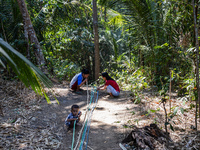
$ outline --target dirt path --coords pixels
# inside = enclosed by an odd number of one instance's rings
[[[127,119],[126,113],[130,106],[127,102],[127,96],[126,92],[122,92],[120,98],[111,98],[113,99],[108,98],[107,94],[103,92],[99,93],[99,98],[97,106],[94,111],[91,124],[88,144],[92,149],[97,150],[101,149],[104,150],[120,150],[119,143],[123,140],[124,136],[125,129],[122,125]],[[86,111],[87,99],[86,87],[85,91],[80,95],[73,93],[68,89],[57,89],[56,93],[61,96],[57,98],[59,99],[60,105],[56,104],[56,102],[53,102],[54,104],[48,106],[48,107],[44,104],[42,109],[45,114],[51,114],[54,116],[59,132],[62,130],[63,133],[62,138],[63,136],[62,149],[70,149],[72,140],[72,132],[68,132],[63,128],[65,119],[70,112],[70,108],[72,104],[78,104],[83,114],[82,117],[83,120]],[[78,132],[81,128],[77,128],[76,137],[77,138]],[[82,120],[81,124],[84,121]]]
[[[10,149],[17,150],[33,150],[37,149],[58,150],[66,150],[71,149],[72,141],[72,132],[67,132],[64,122],[65,119],[70,112],[70,109],[73,104],[78,104],[83,114],[81,124],[82,122],[86,111],[87,99],[86,87],[82,94],[76,94],[70,91],[67,87],[67,85],[62,84],[56,86],[55,90],[56,96],[60,103],[59,105],[52,97],[52,104],[47,104],[45,99],[41,100],[37,98],[33,91],[26,89],[22,86],[19,88],[18,84],[13,82],[9,83],[3,81],[0,85],[0,98],[4,116],[0,116],[0,150],[6,150]],[[143,127],[152,123],[156,123],[160,128],[164,129],[164,111],[159,102],[160,97],[156,96],[152,96],[149,92],[142,94],[142,100],[140,104],[135,104],[131,101],[130,92],[122,91],[119,98],[110,99],[105,92],[100,92],[97,106],[93,113],[89,136],[88,149],[99,150],[120,150],[119,144],[130,132],[132,130],[131,125],[135,125],[138,127]],[[193,130],[192,126],[194,123],[194,109],[190,109],[190,102],[186,102],[185,105],[178,101],[176,96],[174,97],[172,103],[174,107],[177,106],[182,107],[186,110],[183,115],[179,109],[177,115],[173,119],[176,124],[173,124],[175,131],[174,133],[169,129],[171,137],[179,149],[184,148],[188,149],[188,143],[193,143],[189,145],[195,147],[195,143],[199,143],[200,141],[199,137],[200,133]],[[81,127],[76,129],[76,135],[75,139],[77,140],[78,133]],[[155,111],[150,113],[148,110]]]
[[[164,118],[162,113],[164,112],[161,107],[160,113],[153,113],[146,115],[149,108],[154,108],[150,105],[157,105],[159,98],[154,98],[149,95],[143,95],[143,101],[139,104],[135,104],[131,101],[130,92],[122,91],[119,98],[108,98],[108,95],[104,92],[99,92],[99,98],[97,106],[93,113],[89,136],[88,149],[101,150],[121,150],[119,143],[130,133],[131,129],[127,126],[131,124],[137,125],[138,127],[142,127],[158,121],[160,125],[164,124]],[[60,106],[55,102],[51,105],[47,106],[44,102],[44,108],[41,110],[48,111],[44,114],[52,114],[52,117],[55,116],[56,125],[55,126],[55,133],[62,133],[61,139],[61,145],[59,149],[65,150],[71,148],[72,140],[72,132],[66,132],[64,125],[64,121],[67,116],[70,112],[70,108],[72,104],[78,104],[83,114],[82,120],[86,111],[87,99],[87,95],[86,88],[84,88],[85,91],[81,95],[73,93],[67,88],[57,88],[58,99],[60,103]],[[182,143],[177,139],[181,139],[178,136],[179,132],[172,132],[171,135],[174,140],[178,143]],[[77,139],[79,128],[76,131],[76,135],[75,139]],[[153,100],[156,102],[151,102]]]
[[[81,123],[83,123],[84,116],[86,111],[87,97],[86,87],[81,95],[72,92],[67,88],[67,85],[57,85],[55,89],[56,96],[60,104],[58,104],[54,98],[51,98],[51,104],[47,104],[45,99],[38,101],[36,95],[30,90],[22,88],[22,89],[17,88],[17,83],[11,83],[7,83],[7,89],[3,87],[5,83],[1,84],[0,92],[4,93],[0,98],[7,99],[2,103],[4,115],[0,117],[0,149],[4,150],[11,149],[35,150],[39,148],[52,150],[53,149],[66,150],[71,148],[72,140],[72,132],[67,132],[64,123],[65,119],[70,112],[71,106],[74,104],[78,104],[83,114]],[[124,138],[126,130],[122,125],[132,115],[126,115],[127,111],[130,107],[127,100],[127,96],[126,92],[122,92],[120,98],[109,99],[107,94],[104,92],[100,92],[97,106],[93,113],[88,143],[89,147],[95,150],[120,150],[119,144]],[[76,141],[80,127],[76,129]]]

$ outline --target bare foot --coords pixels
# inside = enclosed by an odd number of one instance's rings
[[[109,93],[111,97],[113,97],[112,93]]]

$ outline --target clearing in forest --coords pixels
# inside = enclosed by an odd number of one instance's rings
[[[81,119],[83,119],[86,111],[87,103],[87,93],[85,87],[82,94],[77,94],[70,91],[66,85],[59,85],[54,89],[60,104],[52,99],[52,104],[47,104],[46,100],[38,100],[35,94],[30,90],[22,88],[16,83],[3,83],[3,80],[0,85],[1,95],[5,99],[2,101],[3,114],[5,115],[0,117],[0,141],[1,139],[0,149],[6,150],[9,149],[57,149],[62,150],[71,149],[73,132],[66,130],[64,122],[65,119],[70,112],[71,104],[78,104],[83,114]],[[88,143],[88,149],[101,150],[120,150],[119,143],[121,143],[133,129],[132,126],[143,127],[151,124],[152,123],[156,123],[159,128],[164,129],[164,111],[162,107],[159,103],[160,97],[152,95],[144,92],[141,103],[137,104],[133,102],[129,91],[122,91],[120,97],[116,98],[108,98],[108,95],[104,92],[100,92],[97,106],[93,113]],[[171,138],[174,143],[172,146],[177,149],[185,148],[186,149],[196,146],[198,148],[199,139],[198,132],[194,132],[190,129],[193,124],[194,111],[193,109],[189,110],[187,104],[186,104],[184,109],[189,111],[182,116],[178,111],[178,117],[173,120],[176,124],[174,126],[174,132],[169,129]],[[79,126],[76,130],[75,144],[80,128]],[[177,100],[175,96],[173,101]]]

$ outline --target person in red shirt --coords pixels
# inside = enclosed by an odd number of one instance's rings
[[[110,95],[111,96],[115,96],[115,97],[119,96],[120,92],[119,86],[118,85],[115,80],[110,77],[107,72],[103,72],[105,73],[102,73],[102,77],[105,82],[106,82],[105,85],[103,85],[97,88],[97,90],[103,90],[107,89],[107,91]]]

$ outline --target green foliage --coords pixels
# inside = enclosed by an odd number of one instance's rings
[[[187,43],[180,43],[180,38],[186,39],[192,28],[192,6],[179,0],[166,2],[160,0],[156,1],[130,1],[126,0],[120,1],[100,0],[98,9],[99,25],[99,38],[102,70],[106,68],[110,71],[111,67],[107,62],[113,61],[110,56],[114,56],[116,63],[118,58],[125,53],[128,59],[133,63],[129,65],[134,65],[135,70],[141,68],[145,69],[146,82],[151,80],[152,84],[161,87],[160,76],[163,78],[168,77],[170,68],[177,68],[176,72],[181,76],[184,76],[191,71],[191,61],[192,57],[188,58],[187,52],[184,50],[191,46],[192,38],[188,38]],[[47,68],[59,78],[63,79],[63,73],[70,73],[70,71],[63,70],[62,68],[54,70],[61,60],[68,60],[70,65],[75,64],[80,67],[86,67],[94,73],[94,51],[93,36],[92,13],[92,6],[90,1],[67,1],[45,0],[41,1],[33,0],[26,0],[30,16],[47,61],[50,62]],[[26,53],[26,42],[24,39],[21,15],[16,1],[10,0],[5,0],[0,6],[1,13],[0,17],[1,21],[0,36],[7,39],[10,44],[25,55]],[[115,69],[120,66],[112,65]],[[34,57],[31,57],[33,62],[35,62]],[[33,51],[30,56],[34,56]],[[124,69],[125,73],[127,71],[125,67]],[[53,60],[58,59],[58,61]]]
[[[113,77],[117,82],[122,90],[130,90],[133,94],[131,95],[135,97],[135,103],[140,103],[141,99],[140,98],[140,93],[143,89],[148,87],[148,83],[146,81],[145,72],[146,74],[145,69],[141,68],[137,68],[134,63],[134,59],[130,60],[124,53],[115,59],[113,56],[113,61],[107,65],[113,66],[113,69],[109,71]],[[115,61],[115,60],[117,60],[117,65]],[[109,70],[104,70],[107,71]],[[116,68],[118,69],[115,69]]]
[[[195,84],[196,86],[196,81],[193,77],[192,79],[184,79],[183,81],[183,85],[182,89],[185,89],[185,93],[184,93],[186,98],[190,100],[194,100],[192,101],[196,100],[196,89],[195,91],[196,87]]]
[[[78,66],[71,62],[67,60],[59,60],[59,59],[55,61],[55,63],[54,68],[55,66],[54,72],[60,80],[69,80],[67,81],[71,80],[74,75],[80,72],[81,69]]]
[[[179,107],[176,107],[174,110],[173,115],[176,115],[177,111],[178,111]]]
[[[116,121],[113,123],[121,123],[121,121]]]
[[[148,110],[146,114],[144,115],[148,116],[152,113],[155,113],[161,110],[160,109],[159,107],[157,110],[149,109]]]
[[[123,90],[131,90],[137,104],[140,102],[140,91],[151,86],[156,86],[160,91],[160,95],[166,95],[169,88],[170,77],[169,76],[170,70],[172,70],[172,81],[173,85],[172,90],[176,91],[178,89],[180,95],[195,100],[194,81],[194,77],[191,73],[193,68],[195,58],[194,51],[193,25],[192,8],[191,4],[181,0],[175,0],[169,1],[157,0],[141,1],[137,0],[133,1],[124,0],[120,1],[116,0],[98,0],[98,7],[99,45],[101,60],[101,71],[105,70],[112,74],[113,78],[115,78]],[[83,67],[89,69],[91,73],[91,79],[93,79],[94,71],[94,44],[92,10],[92,3],[88,0],[83,1],[45,0],[41,1],[35,0],[26,0],[30,17],[39,40],[47,63],[47,68],[52,75],[58,77],[60,81],[65,79],[70,80],[73,75]],[[26,56],[27,53],[27,43],[25,39],[22,19],[17,2],[13,0],[0,1],[0,36],[17,50]],[[36,63],[35,55],[33,51],[32,45],[30,45],[31,57],[31,61]],[[200,16],[198,12],[197,19],[199,21]]]
[[[195,107],[195,105],[191,103],[190,105],[190,109],[196,108]]]
[[[133,121],[137,123],[137,125],[139,125],[139,123],[140,119],[136,119]]]
[[[129,113],[133,114],[131,115],[135,115],[135,111],[133,111]]]
[[[158,124],[157,119],[158,118],[154,118],[154,122],[152,123],[157,124]]]
[[[148,84],[145,79],[146,79],[145,74],[145,69],[141,68],[143,67],[139,68],[135,67],[135,65],[133,61],[130,61],[128,57],[127,56],[123,56],[118,62],[118,67],[120,71],[121,72],[117,72],[116,70],[116,78],[118,78],[117,81],[118,81],[120,86],[122,86],[124,90],[139,91],[143,89],[148,87]]]
[[[169,114],[169,118],[168,118],[166,123],[165,121],[165,125],[170,125],[170,129],[173,131],[174,131],[173,124],[175,124],[175,122],[173,120],[174,117],[178,115],[177,114],[178,110],[180,110],[181,114],[185,114],[184,113],[186,110],[184,108],[177,106],[175,106],[171,108],[173,112]]]
[[[172,72],[171,77],[172,91],[178,92],[178,96],[182,96],[183,103],[189,100],[193,101],[197,99],[197,93],[194,73],[195,59],[193,15],[192,5],[189,1],[177,0],[166,1],[160,0],[120,0],[98,0],[98,9],[99,45],[101,65],[101,71],[107,71],[117,82],[122,90],[128,90],[132,92],[134,103],[140,103],[142,90],[151,86],[156,87],[165,102],[169,99],[167,95],[169,91],[170,75],[170,71]],[[93,25],[92,12],[92,4],[90,0],[79,1],[67,0],[69,1],[59,0],[44,0],[40,1],[36,0],[26,0],[28,10],[37,36],[40,42],[47,64],[47,68],[51,75],[56,77],[60,80],[70,80],[74,74],[78,73],[82,67],[90,69],[91,75],[90,77],[93,81],[94,70],[95,70]],[[25,40],[22,18],[16,0],[4,0],[0,2],[0,37],[9,43],[15,49],[24,55],[27,55],[27,44],[30,44],[31,61],[36,64],[35,56],[32,45]],[[0,49],[0,63],[3,67],[7,67],[7,72],[12,73],[5,61],[6,60],[16,73],[19,78],[28,86],[32,86],[33,89],[40,94],[44,94],[43,84],[47,84],[47,88],[53,86],[45,76],[31,64],[21,58],[24,61],[18,61],[19,57],[14,55],[13,51],[4,47]],[[180,112],[183,114],[186,110],[180,106],[173,108],[166,123],[173,131],[173,118]],[[160,110],[150,110],[146,114],[155,113]],[[198,25],[200,20],[200,11],[198,11],[197,17]],[[190,109],[194,109],[194,104],[190,103]],[[134,110],[130,114],[135,115]],[[140,122],[136,119],[135,122]]]

